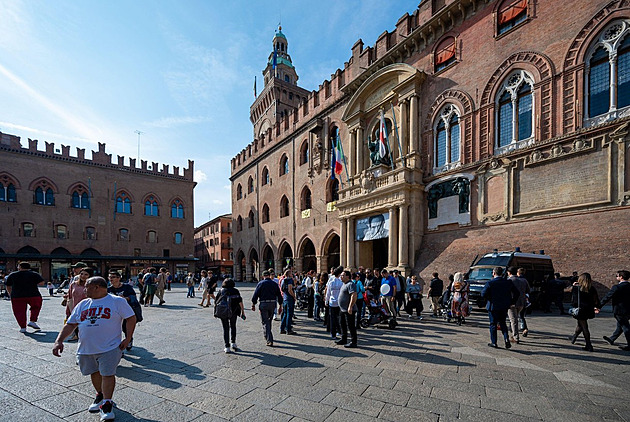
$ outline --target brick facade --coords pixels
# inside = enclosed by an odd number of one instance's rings
[[[233,193],[241,184],[243,196],[233,198],[233,217],[244,221],[243,230],[235,232],[236,275],[249,279],[262,263],[280,268],[289,260],[302,269],[307,245],[309,263],[314,253],[317,271],[325,270],[334,259],[347,266],[385,266],[426,276],[432,272],[465,271],[477,253],[503,247],[492,240],[513,230],[522,236],[518,245],[524,250],[547,250],[560,272],[589,271],[602,283],[610,283],[609,274],[628,263],[609,259],[618,256],[607,238],[622,227],[616,222],[630,221],[630,185],[627,93],[610,84],[610,111],[590,116],[588,88],[591,60],[598,44],[617,49],[630,25],[630,5],[627,1],[581,0],[571,4],[549,0],[523,2],[454,0],[421,3],[415,13],[402,15],[392,32],[385,31],[371,48],[359,41],[352,46],[350,59],[305,100],[281,115],[269,106],[266,114],[251,115],[256,139],[232,160]],[[612,224],[596,231],[605,235],[585,248],[584,259],[573,260],[574,248],[554,248],[575,243],[555,241],[576,233],[571,227],[589,230],[585,223],[596,215]],[[338,200],[330,199],[330,153],[338,131],[346,158]],[[379,214],[388,215],[389,235],[386,241],[357,241],[364,219]],[[378,137],[381,114],[389,127],[389,163],[378,165],[368,145]],[[276,77],[270,77],[261,95],[275,100],[281,91]],[[448,242],[454,231],[464,235],[461,249]],[[283,195],[290,204],[289,216],[279,217]],[[474,248],[464,241],[469,234],[481,233]],[[301,165],[300,152],[305,142],[309,147],[308,160]],[[311,190],[311,209],[304,209],[304,189]],[[260,184],[264,169],[271,174],[270,184]],[[269,206],[269,221],[261,222],[263,205]],[[285,156],[289,163],[289,173],[279,172]],[[528,231],[527,227],[538,227],[542,232]],[[331,241],[340,248],[328,250]],[[456,142],[442,141],[456,135]],[[453,251],[450,259],[439,258]],[[619,65],[611,55],[611,66]],[[254,187],[248,192],[249,177]]]
[[[231,214],[226,214],[213,219],[196,228],[194,236],[195,246],[195,258],[198,260],[196,264],[197,270],[205,269],[210,270],[224,274],[232,274],[233,266],[234,265],[232,243],[232,218]]]
[[[13,271],[18,261],[27,260],[47,279],[67,273],[71,263],[81,260],[94,267],[100,274],[112,268],[120,269],[126,277],[136,275],[139,270],[151,265],[167,267],[172,274],[183,273],[194,269],[193,248],[194,219],[193,196],[193,162],[189,161],[188,168],[184,169],[142,161],[137,168],[135,159],[128,159],[129,165],[124,165],[125,157],[119,156],[114,164],[111,155],[105,152],[105,144],[99,144],[99,151],[92,151],[92,159],[85,158],[85,150],[77,148],[77,155],[70,155],[70,147],[64,145],[58,151],[53,143],[46,143],[44,151],[38,150],[38,140],[28,140],[28,147],[23,147],[16,136],[0,133],[0,180],[2,190],[15,185],[16,201],[11,201],[5,194],[0,202],[3,211],[0,215],[0,262],[4,270]],[[129,213],[117,212],[117,199],[124,193],[129,200]],[[39,187],[52,190],[51,205],[46,197],[41,205],[35,190]],[[145,204],[148,200],[151,206],[147,216]],[[175,204],[175,218],[171,216]]]

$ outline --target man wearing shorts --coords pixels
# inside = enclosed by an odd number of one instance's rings
[[[92,413],[100,412],[101,421],[111,420],[115,418],[112,399],[116,381],[115,374],[123,352],[132,338],[136,323],[135,313],[124,298],[107,294],[107,283],[103,277],[90,277],[86,283],[86,290],[87,298],[76,305],[54,344],[53,352],[54,356],[60,356],[64,349],[63,340],[79,327],[79,340],[77,352],[77,362],[83,375],[90,375],[92,383],[97,392],[94,402],[87,410]],[[126,321],[126,336],[122,341],[122,321]]]

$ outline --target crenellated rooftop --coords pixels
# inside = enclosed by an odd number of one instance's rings
[[[492,0],[423,0],[412,15],[406,13],[398,19],[392,32],[384,31],[378,38],[373,47],[365,46],[361,38],[351,47],[352,55],[342,68],[337,70],[315,90],[311,92],[298,108],[284,116],[265,134],[264,144],[256,138],[231,160],[231,170],[233,175],[266,150],[307,125],[320,113],[345,97],[350,97],[366,79],[382,68],[391,64],[401,62],[415,54],[419,54],[431,46],[444,34]]]
[[[146,160],[140,160],[140,167],[135,166],[137,161],[135,158],[128,158],[129,165],[125,165],[125,157],[118,155],[116,164],[112,162],[112,154],[106,153],[105,149],[107,144],[98,142],[98,151],[92,151],[92,159],[85,158],[85,149],[76,147],[76,156],[70,155],[70,146],[62,145],[60,149],[56,149],[54,143],[45,142],[45,150],[38,149],[39,140],[28,139],[28,148],[22,147],[21,138],[17,136],[0,132],[0,150],[15,152],[25,154],[36,155],[41,157],[94,166],[104,167],[137,173],[193,181],[194,167],[194,161],[188,159],[188,168],[180,170],[179,166],[173,166],[171,171],[170,166],[166,164],[162,164],[161,169],[159,163],[155,162],[151,162],[150,166]]]

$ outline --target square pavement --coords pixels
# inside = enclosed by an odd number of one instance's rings
[[[166,305],[143,308],[145,320],[137,326],[133,349],[125,354],[119,367],[114,398],[117,421],[345,421],[358,418],[362,421],[529,421],[630,421],[630,354],[606,343],[601,336],[611,334],[616,325],[611,313],[602,313],[589,322],[595,353],[582,351],[583,339],[572,346],[568,339],[576,324],[570,316],[535,313],[527,318],[531,332],[510,350],[488,348],[488,319],[485,311],[474,311],[463,327],[426,315],[422,321],[402,316],[397,330],[375,327],[359,330],[359,349],[346,349],[333,343],[321,324],[308,319],[304,311],[297,311],[296,336],[279,335],[279,321],[274,323],[275,348],[265,346],[258,312],[249,311],[254,284],[239,284],[248,320],[237,322],[239,353],[224,354],[221,323],[212,316],[212,308],[198,307],[200,298],[186,298],[186,287],[178,285],[165,294]],[[39,323],[43,331],[20,334],[8,301],[0,300],[0,421],[99,421],[98,415],[86,412],[95,395],[88,377],[82,377],[75,362],[76,343],[67,343],[61,359],[52,355],[52,345],[63,323],[64,313],[60,296],[51,297],[41,288],[44,301]]]

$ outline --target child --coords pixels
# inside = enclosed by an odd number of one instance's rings
[[[47,284],[47,287],[49,292],[49,296],[54,296],[54,286],[50,280]]]

